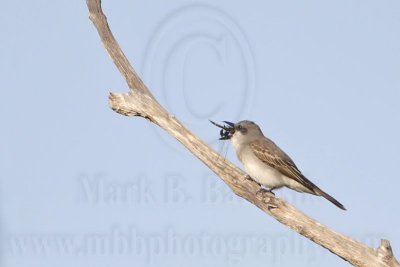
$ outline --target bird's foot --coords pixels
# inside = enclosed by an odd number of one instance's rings
[[[269,194],[270,193],[275,196],[275,193],[272,191],[276,188],[268,188],[270,189],[266,190]]]
[[[260,199],[265,203],[266,203],[269,210],[276,208],[278,207],[270,201],[274,199],[273,198],[271,195],[268,194],[272,194],[274,197],[275,195],[272,191],[272,189],[266,189],[262,187],[257,191],[256,196],[256,197]]]
[[[269,193],[275,196],[276,195],[272,192],[273,188],[267,189],[266,189],[262,187],[256,192],[256,196],[263,196],[265,192],[266,193]]]
[[[265,189],[261,188],[256,192],[256,197],[262,197],[264,192],[267,191]]]

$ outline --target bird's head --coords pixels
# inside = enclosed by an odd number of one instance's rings
[[[227,125],[220,125],[212,121],[210,121],[211,123],[220,128],[221,128],[220,135],[220,140],[224,140],[233,139],[241,140],[242,138],[253,139],[253,137],[257,137],[263,134],[259,126],[255,123],[251,121],[245,120],[244,120],[237,123],[233,123],[228,121],[222,121]]]

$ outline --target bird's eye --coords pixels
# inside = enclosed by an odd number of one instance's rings
[[[247,128],[243,127],[245,126],[239,125],[238,124],[237,129],[241,134],[246,134],[247,132]]]

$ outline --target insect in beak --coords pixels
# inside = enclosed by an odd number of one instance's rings
[[[235,124],[227,121],[222,121],[228,125],[221,125],[214,122],[210,120],[211,123],[220,128],[221,128],[220,132],[220,136],[219,140],[227,140],[231,138],[235,131],[234,125]]]

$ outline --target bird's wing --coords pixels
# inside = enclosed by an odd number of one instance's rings
[[[272,141],[266,138],[262,140],[257,140],[250,143],[253,153],[262,161],[271,167],[277,170],[281,173],[290,178],[296,181],[313,191],[318,187],[304,176],[289,156],[283,151]]]

